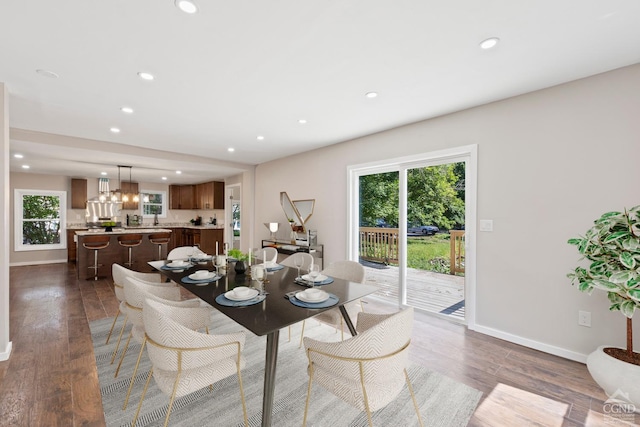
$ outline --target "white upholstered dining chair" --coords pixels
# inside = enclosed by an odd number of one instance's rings
[[[304,345],[308,360],[308,369],[309,381],[303,421],[303,426],[306,425],[312,387],[314,382],[348,403],[362,411],[366,411],[369,425],[372,426],[371,412],[384,407],[396,398],[406,384],[411,395],[420,426],[423,425],[419,409],[406,368],[408,364],[408,347],[410,343],[413,318],[413,308],[408,308],[393,314],[375,314],[362,312],[358,314],[357,329],[358,335],[339,342],[323,342],[304,337]]]
[[[126,311],[124,307],[125,302],[124,287],[124,279],[127,277],[134,277],[159,286],[175,286],[175,283],[164,283],[162,280],[162,276],[158,273],[146,273],[134,271],[115,263],[112,266],[112,277],[114,286],[114,290],[116,297],[120,303],[118,312],[115,317],[111,327],[105,344],[108,344],[117,320],[120,314],[124,314],[124,320],[120,332],[117,345],[111,360],[112,364],[118,351],[121,338],[127,322]]]
[[[280,264],[281,265],[289,267],[296,268],[295,262],[296,258],[302,258],[303,262],[300,270],[309,271],[310,266],[314,264],[314,259],[312,255],[308,253],[304,252],[299,252],[289,256],[283,260]]]
[[[132,336],[139,342],[141,346],[125,400],[123,409],[126,409],[137,371],[145,346],[145,328],[143,320],[143,306],[145,300],[154,300],[163,304],[182,309],[180,321],[182,325],[193,330],[204,329],[207,334],[213,308],[198,298],[187,300],[180,300],[180,289],[176,287],[171,288],[165,287],[161,288],[129,276],[125,281],[125,308],[132,324],[132,328],[128,338],[115,373],[117,377]]]
[[[345,260],[346,261],[337,261],[330,264],[327,268],[322,271],[322,274],[334,278],[338,278],[349,281],[359,283],[364,283],[365,277],[365,271],[363,266],[357,262]],[[341,339],[344,340],[344,320],[338,307],[325,311],[313,317],[313,319],[340,329],[341,335]],[[343,305],[352,320],[358,312],[363,311],[360,299]],[[301,347],[304,334],[305,321],[303,321],[299,347]]]
[[[167,426],[175,398],[191,393],[237,373],[245,427],[248,422],[241,372],[246,363],[242,356],[245,340],[245,332],[240,332],[221,335],[208,335],[194,331],[183,323],[183,309],[166,305],[148,298],[144,303],[143,317],[148,354],[152,364],[132,425],[135,426],[150,381],[152,377],[162,392],[170,396],[170,400],[164,425]]]
[[[264,248],[259,248],[254,251],[253,255],[256,260],[261,260],[266,263],[277,263],[278,252],[276,248],[270,247],[266,247]],[[265,258],[263,261],[263,257]]]
[[[199,254],[203,254],[197,246],[181,246],[173,249],[169,252],[167,256],[167,260],[185,260],[192,256]]]

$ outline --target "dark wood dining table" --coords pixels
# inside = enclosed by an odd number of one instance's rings
[[[181,279],[203,268],[215,272],[215,268],[211,262],[196,264],[182,271],[166,270],[161,268],[168,261],[153,261],[148,263],[160,272],[212,306],[225,315],[258,336],[266,336],[266,349],[262,415],[262,427],[271,427],[279,337],[279,330],[314,316],[324,311],[336,308],[336,306],[320,309],[309,309],[295,306],[286,298],[286,294],[295,291],[303,291],[305,287],[296,283],[297,269],[287,267],[268,273],[265,289],[268,294],[263,302],[249,306],[233,307],[223,306],[215,302],[216,297],[239,286],[254,286],[258,283],[251,280],[247,274],[235,274],[234,263],[230,262],[223,277],[216,281],[203,285],[183,283]],[[357,335],[354,326],[343,305],[371,294],[378,290],[375,286],[357,283],[335,278],[332,284],[322,285],[321,289],[336,295],[339,299],[338,307],[352,335]]]

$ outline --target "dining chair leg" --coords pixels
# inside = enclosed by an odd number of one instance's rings
[[[131,391],[133,386],[135,377],[139,366],[145,345],[147,340],[145,334],[137,360],[133,373],[131,378],[130,383],[125,400],[123,406],[122,410],[126,410]]]
[[[313,364],[311,364],[311,366],[309,376],[309,380],[307,394],[307,398],[305,404],[305,408],[303,422],[303,427],[306,427],[307,417],[308,413],[308,409],[312,387],[313,377]]]
[[[420,427],[424,427],[419,408],[413,389],[407,372],[404,368],[404,372],[407,385],[413,401],[414,406],[418,419],[420,426]]]
[[[240,391],[242,405],[243,411],[243,417],[245,425],[245,427],[248,427],[248,420],[246,408],[246,404],[244,391],[241,373],[239,361],[239,355],[236,363],[237,365],[237,372]]]
[[[117,378],[120,369],[124,358],[128,349],[128,346],[130,342],[132,336],[132,332],[131,331],[129,335],[121,356],[120,359],[119,363],[115,372],[114,378]]]
[[[288,328],[288,342],[292,341],[291,340],[291,325],[289,325]]]
[[[149,372],[148,377],[143,390],[137,410],[132,423],[132,427],[135,427],[135,425],[139,416],[139,415],[143,401],[147,391],[149,384],[153,374],[153,367]]]
[[[167,427],[172,409],[173,404],[175,400],[176,395],[179,382],[181,374],[180,367],[179,369],[174,382],[174,385],[170,399],[169,405],[167,410],[167,414],[165,418],[165,420],[164,427]]]
[[[120,312],[119,310],[115,317],[113,322],[106,340],[105,345],[107,345],[108,344],[114,328],[117,320],[119,316]]]
[[[113,364],[118,351],[122,336],[125,329],[128,318],[128,314],[125,314],[124,322],[123,322],[116,346],[112,355],[111,359],[110,364]]]
[[[344,328],[343,319],[341,315],[340,320],[340,327],[341,337],[341,341],[344,341]]]

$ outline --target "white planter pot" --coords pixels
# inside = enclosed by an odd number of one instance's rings
[[[636,412],[640,410],[640,366],[621,361],[606,354],[603,349],[610,346],[601,346],[587,357],[587,368],[595,381],[605,392],[611,398],[625,400],[627,395],[630,402],[634,404],[636,408]]]

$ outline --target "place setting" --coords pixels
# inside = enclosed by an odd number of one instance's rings
[[[211,272],[207,270],[197,270],[197,271],[189,275],[182,278],[181,281],[186,284],[204,285],[208,284],[214,281],[219,280],[222,276],[215,272]]]
[[[218,296],[214,299],[219,305],[231,307],[240,307],[254,305],[264,301],[266,297],[266,293],[257,289],[244,286],[239,286]]]
[[[317,288],[309,288],[303,291],[298,291],[290,292],[286,295],[292,304],[304,308],[326,308],[338,304],[339,298],[335,295]]]
[[[328,276],[321,274],[320,270],[318,265],[312,265],[309,269],[308,274],[300,276],[300,270],[298,267],[298,275],[295,280],[297,284],[309,287],[326,285],[334,282],[334,279]]]
[[[192,263],[186,260],[174,260],[168,262],[160,267],[162,270],[166,270],[176,272],[181,272],[192,267],[193,265]]]

